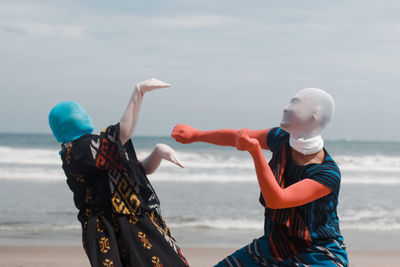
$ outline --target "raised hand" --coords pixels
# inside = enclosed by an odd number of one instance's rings
[[[172,148],[167,145],[163,144],[157,144],[155,148],[149,156],[142,160],[140,160],[146,174],[150,174],[154,172],[159,166],[160,164],[162,159],[168,160],[169,161],[181,167],[181,168],[185,168],[181,162],[178,158],[175,152]]]
[[[196,134],[198,131],[197,129],[191,126],[184,124],[177,124],[174,128],[171,135],[176,141],[181,143],[184,144],[188,144],[194,142],[194,136],[195,138]]]
[[[170,87],[171,85],[157,79],[153,78],[151,79],[145,80],[140,82],[136,84],[136,87],[142,95],[153,90],[157,89]]]
[[[181,162],[178,158],[175,151],[172,148],[165,144],[157,144],[154,152],[158,155],[163,159],[167,160],[181,167],[182,168],[184,168],[183,164]]]
[[[249,137],[249,130],[248,128],[244,128],[240,130],[239,130],[236,135],[236,146],[238,150],[245,151],[249,151],[261,145],[257,139]]]

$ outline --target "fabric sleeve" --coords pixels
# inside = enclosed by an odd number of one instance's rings
[[[289,133],[285,131],[279,127],[275,127],[270,129],[267,135],[266,143],[271,152],[273,152],[273,153],[278,151],[283,143],[289,138]]]
[[[123,164],[120,155],[119,147],[121,146],[118,144],[119,140],[119,123],[108,127],[102,131],[97,139],[92,139],[90,144],[90,148],[92,156],[94,160],[96,168],[102,170],[107,170],[112,169],[123,170]]]
[[[307,174],[307,178],[318,182],[326,186],[330,189],[333,191],[331,192],[339,191],[340,187],[341,176],[340,171],[337,165],[333,163],[327,163],[329,164],[315,165],[316,167],[314,168]]]
[[[111,170],[123,170],[124,166],[122,162],[118,147],[118,125],[114,125],[107,128],[98,135],[88,134],[70,142],[63,143],[61,156],[63,163],[63,168],[66,175],[68,177],[67,182],[71,189],[77,195],[84,196],[87,192],[80,192],[85,189],[87,184],[91,184],[94,180],[98,181],[102,180],[103,174],[100,172]]]

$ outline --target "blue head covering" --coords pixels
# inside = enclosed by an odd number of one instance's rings
[[[52,108],[49,114],[49,124],[54,136],[56,137],[57,141],[64,143],[77,139],[82,136],[90,133],[94,130],[94,126],[90,117],[85,111],[80,104],[70,101],[66,101],[58,104]]]

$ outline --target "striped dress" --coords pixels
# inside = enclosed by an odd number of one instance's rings
[[[289,145],[289,133],[279,128],[272,128],[267,135],[267,144],[273,154],[269,165],[282,189],[306,178],[314,180],[332,189],[330,194],[301,206],[283,209],[268,209],[261,194],[260,202],[265,208],[265,214],[264,235],[220,262],[217,266],[300,266],[349,266],[347,255],[339,227],[339,221],[337,213],[338,198],[340,186],[341,175],[338,167],[330,155],[325,151],[325,160],[320,164],[310,164],[303,166],[295,165],[291,160],[291,149]]]

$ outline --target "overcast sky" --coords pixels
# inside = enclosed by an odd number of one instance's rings
[[[151,92],[145,96],[136,135],[169,135],[175,123],[187,123],[202,129],[229,128],[266,128],[279,125],[282,109],[296,92],[305,87],[318,87],[330,93],[336,101],[336,116],[323,134],[328,139],[385,140],[400,141],[400,52],[400,2],[395,0],[375,1],[264,1],[205,0],[119,1],[56,1],[52,0],[30,1],[0,0],[0,132],[27,132],[50,133],[47,117],[52,106],[61,101],[72,100],[81,103],[91,116],[98,131],[110,124],[118,122],[136,83],[141,80],[154,77],[172,84],[171,88]]]

